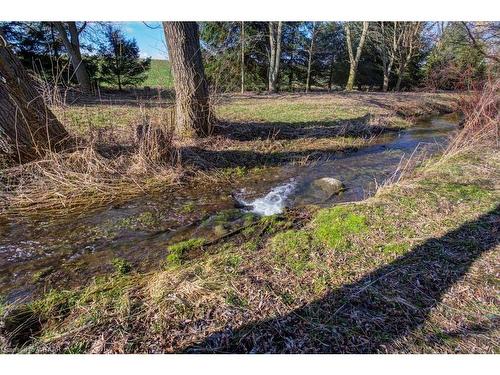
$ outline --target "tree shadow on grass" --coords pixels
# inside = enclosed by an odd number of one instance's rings
[[[173,106],[175,98],[175,94],[172,89],[152,88],[144,87],[146,88],[135,88],[122,90],[102,89],[96,94],[85,94],[72,90],[68,90],[65,94],[65,103],[70,106],[109,106],[144,107],[148,108],[163,107],[169,107]]]
[[[299,123],[261,123],[219,124],[216,128],[214,142],[218,142],[221,139],[228,139],[239,142],[256,142],[255,147],[261,147],[262,149],[249,150],[225,149],[226,145],[219,148],[213,146],[213,142],[206,142],[210,147],[196,146],[181,147],[179,151],[181,164],[194,166],[204,169],[211,169],[242,166],[248,167],[263,166],[274,166],[296,161],[313,160],[317,161],[356,150],[357,148],[350,145],[348,140],[343,147],[341,139],[345,138],[363,139],[367,140],[385,134],[395,134],[400,128],[393,126],[372,125],[370,114],[355,119],[326,122],[319,122],[315,121]],[[301,140],[302,150],[293,149],[293,145],[282,144],[280,151],[272,151],[276,141],[294,141]],[[339,139],[339,142],[323,148],[318,147],[320,141]],[[265,145],[258,142],[268,142],[269,151],[265,151]]]
[[[455,230],[451,231],[439,238],[432,238],[417,246],[407,254],[365,276],[359,281],[330,292],[324,298],[305,305],[288,314],[249,324],[233,330],[229,328],[209,336],[204,341],[186,348],[185,352],[244,353],[365,353],[384,352],[386,347],[398,339],[410,334],[427,320],[432,309],[438,305],[446,292],[466,274],[471,266],[481,255],[499,244],[500,205],[475,220],[467,222]]]
[[[357,149],[353,147],[345,147],[326,149],[311,149],[300,151],[263,152],[242,150],[211,150],[198,147],[185,147],[180,150],[181,162],[182,166],[192,166],[206,171],[210,170],[219,169],[241,167],[251,168],[256,167],[271,167],[284,165],[288,163],[293,163],[314,162],[325,161],[333,157],[341,156],[345,153],[352,152]]]
[[[339,120],[323,121],[289,122],[248,122],[238,123],[220,122],[215,128],[214,134],[231,140],[244,141],[265,140],[267,139],[280,140],[313,139],[343,137],[367,137],[379,135],[386,132],[395,132],[401,130],[402,127],[373,124],[373,117],[369,114],[355,118]]]

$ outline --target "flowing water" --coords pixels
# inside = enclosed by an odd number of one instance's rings
[[[285,208],[311,204],[329,206],[339,202],[361,200],[373,194],[377,186],[396,172],[403,157],[408,157],[417,150],[425,150],[426,154],[432,155],[440,151],[455,128],[458,120],[454,115],[445,115],[420,121],[412,128],[396,133],[386,133],[378,137],[373,145],[345,155],[332,154],[330,159],[305,166],[289,165],[267,168],[240,178],[229,184],[222,184],[210,187],[203,186],[140,198],[123,205],[109,207],[99,211],[63,219],[29,220],[18,221],[0,218],[0,295],[10,302],[31,297],[38,292],[51,287],[67,287],[85,284],[94,276],[112,272],[112,259],[119,257],[131,262],[135,270],[145,271],[159,267],[167,253],[168,244],[195,237],[215,238],[229,231],[227,223],[234,227],[243,225],[245,211],[259,215],[280,214]],[[336,195],[320,194],[311,187],[314,180],[324,177],[332,177],[344,182],[345,190]]]

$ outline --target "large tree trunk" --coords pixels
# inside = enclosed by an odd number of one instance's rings
[[[278,80],[279,68],[281,57],[281,48],[282,26],[282,22],[281,21],[277,22],[269,22],[269,29],[270,51],[269,74],[269,83],[268,88],[269,92],[277,92],[277,84]]]
[[[61,124],[45,104],[42,97],[35,87],[35,83],[17,58],[7,46],[4,37],[0,34],[0,152],[21,163],[27,162],[41,157],[48,151],[58,151],[66,147],[69,143],[69,135]]]
[[[364,21],[363,23],[363,27],[359,43],[357,47],[356,54],[354,55],[352,44],[352,40],[351,36],[349,23],[345,23],[346,38],[347,46],[349,57],[350,63],[350,67],[348,80],[346,86],[346,90],[350,91],[353,90],[354,85],[356,76],[357,69],[366,37],[368,29],[368,22]]]
[[[306,87],[306,93],[308,93],[310,89],[310,80],[311,70],[313,51],[314,47],[315,31],[315,22],[313,22],[312,33],[310,47],[308,53],[309,51],[308,66],[307,70]]]
[[[210,109],[208,84],[205,78],[199,39],[198,26],[196,22],[163,22],[164,31],[167,43],[174,81],[176,96],[176,128],[179,134],[186,137],[201,136],[209,135],[212,130],[212,115]]]
[[[87,93],[91,93],[91,84],[89,76],[81,55],[79,39],[80,30],[79,32],[75,22],[66,22],[70,37],[69,39],[63,22],[54,22],[55,26],[68,54],[80,87],[83,92]]]

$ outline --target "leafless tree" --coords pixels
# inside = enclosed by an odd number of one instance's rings
[[[470,44],[486,58],[495,62],[500,63],[499,51],[500,39],[500,22],[462,22],[469,38]]]
[[[357,48],[355,55],[353,49],[353,42],[351,32],[351,27],[349,22],[345,23],[346,40],[349,57],[350,64],[349,77],[346,86],[346,90],[352,90],[355,82],[357,68],[365,42],[368,31],[369,22],[363,20],[362,30]]]
[[[269,92],[277,92],[277,86],[281,56],[281,49],[282,27],[282,21],[276,22],[269,22],[269,49],[270,47],[269,56],[268,88]]]
[[[316,22],[312,22],[312,31],[311,40],[308,51],[308,66],[307,70],[306,89],[306,93],[309,92],[310,88],[310,81],[311,69],[313,52],[314,48],[314,44],[316,33]]]
[[[70,59],[81,90],[86,93],[91,93],[91,83],[87,69],[81,55],[79,36],[85,28],[87,24],[85,21],[80,27],[77,27],[76,22],[53,22],[54,25],[58,32],[59,36],[63,43]]]
[[[243,21],[241,21],[241,28],[240,33],[241,33],[240,37],[241,41],[240,40],[241,48],[241,93],[244,93],[245,87],[245,82],[244,84],[245,78],[245,69],[244,65],[245,61],[244,57],[245,55],[245,32],[244,28],[245,26]]]
[[[399,91],[401,87],[401,83],[407,67],[410,62],[420,50],[422,45],[422,33],[424,26],[424,22],[402,22],[400,27],[401,39],[400,45],[396,54],[397,58],[397,64],[396,69],[397,81],[395,87],[395,91]]]
[[[380,22],[376,23],[371,33],[371,39],[374,41],[374,45],[380,57],[382,63],[383,81],[382,89],[385,93],[388,90],[389,82],[393,67],[398,53],[401,46],[402,36],[403,36],[401,22],[394,21],[396,22]]]

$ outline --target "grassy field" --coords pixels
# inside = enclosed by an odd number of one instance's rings
[[[141,86],[148,86],[152,88],[169,88],[173,87],[173,80],[172,76],[169,62],[166,60],[151,60],[151,65],[150,69],[147,73],[147,78]]]

